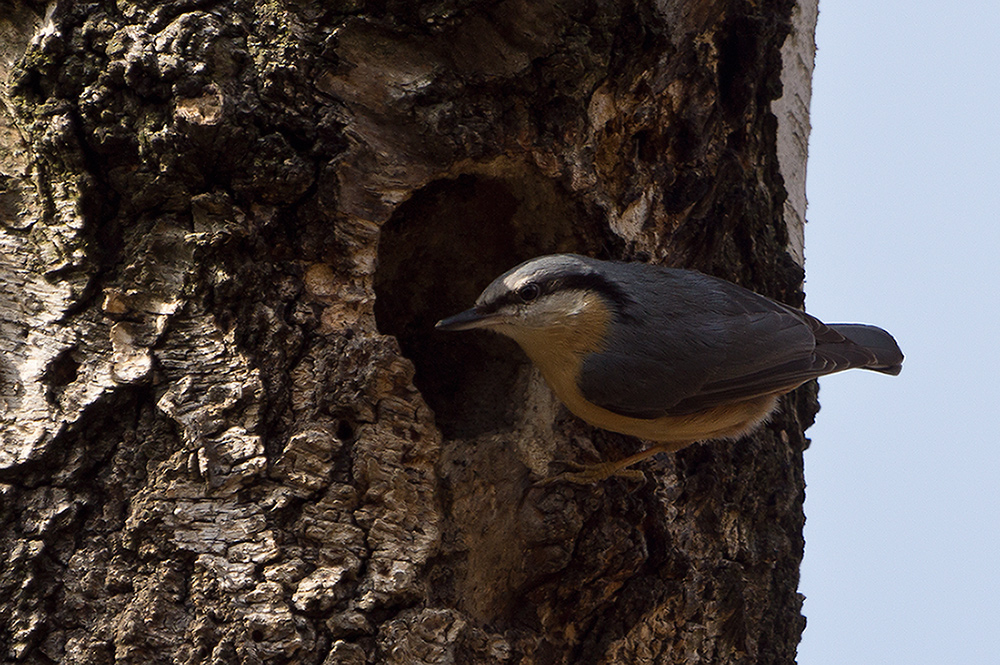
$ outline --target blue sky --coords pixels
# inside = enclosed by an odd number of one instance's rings
[[[806,454],[806,551],[801,583],[808,625],[799,652],[799,665],[995,664],[1000,661],[1000,447],[996,433],[1000,398],[1000,128],[1000,2],[989,0],[946,3],[917,0],[821,0],[812,106],[806,238],[807,310],[824,320],[873,322],[893,332],[907,357],[899,378],[857,371],[822,379],[818,423],[808,432],[813,444]]]

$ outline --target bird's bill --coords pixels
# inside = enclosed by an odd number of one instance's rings
[[[442,320],[435,325],[435,329],[446,331],[460,331],[487,327],[495,323],[497,319],[496,315],[492,314],[485,314],[478,311],[474,308],[470,309]]]

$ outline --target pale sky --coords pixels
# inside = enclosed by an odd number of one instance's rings
[[[808,432],[813,444],[806,454],[806,553],[800,585],[808,624],[799,652],[799,665],[995,665],[1000,662],[1000,446],[996,432],[1000,399],[1000,219],[1000,1],[980,0],[953,3],[918,0],[821,0],[812,109],[806,238],[807,310],[824,320],[873,322],[893,332],[907,357],[898,378],[857,371],[822,379],[818,423]]]

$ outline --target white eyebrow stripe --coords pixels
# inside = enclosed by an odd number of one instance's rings
[[[505,287],[513,291],[515,287],[519,280],[518,280],[516,275],[509,275],[504,279],[504,283]]]
[[[512,274],[505,278],[503,283],[509,290],[514,291],[528,282],[530,282],[537,272],[526,274]]]

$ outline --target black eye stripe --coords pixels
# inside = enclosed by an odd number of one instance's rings
[[[601,294],[620,309],[624,308],[630,301],[622,289],[602,275],[594,272],[580,274],[566,273],[541,276],[535,281],[529,281],[512,290],[507,290],[494,294],[492,298],[479,304],[478,309],[484,313],[492,313],[507,305],[516,304],[523,304],[537,299],[544,294],[551,294],[566,290],[574,290],[595,291]]]

